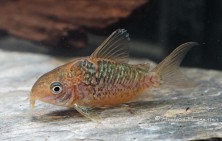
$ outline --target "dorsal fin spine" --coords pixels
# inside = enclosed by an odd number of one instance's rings
[[[129,51],[129,47],[125,45],[130,39],[129,40],[129,35],[125,29],[119,29],[115,31],[94,51],[90,57],[95,58],[101,58],[108,59],[124,63],[127,63],[128,61]]]

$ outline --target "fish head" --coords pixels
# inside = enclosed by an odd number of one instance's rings
[[[74,102],[75,98],[74,89],[73,78],[71,78],[70,73],[73,63],[68,63],[53,70],[41,76],[35,83],[32,88],[31,92],[29,96],[30,102],[31,107],[34,108],[35,104],[35,101],[38,100],[43,102],[52,104],[60,106],[70,107],[70,104]]]

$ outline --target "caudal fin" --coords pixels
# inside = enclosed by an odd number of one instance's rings
[[[157,77],[157,80],[161,82],[161,86],[175,86],[181,88],[183,88],[194,87],[198,85],[198,83],[190,79],[183,74],[181,72],[179,69],[179,65],[180,65],[184,57],[189,50],[193,47],[198,45],[198,43],[194,42],[188,42],[183,44],[178,47],[168,56],[159,64],[151,71],[154,72]]]

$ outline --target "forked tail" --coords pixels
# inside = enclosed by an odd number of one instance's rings
[[[160,84],[162,86],[175,86],[181,88],[183,88],[194,87],[198,85],[198,83],[190,79],[183,74],[181,72],[179,69],[179,65],[180,65],[184,57],[189,50],[193,47],[198,45],[198,43],[194,42],[188,42],[183,44],[178,47],[168,56],[159,64],[155,67],[152,71],[156,77],[156,79]]]

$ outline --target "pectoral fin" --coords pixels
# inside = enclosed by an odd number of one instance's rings
[[[74,104],[74,106],[76,110],[87,118],[91,120],[99,123],[100,119],[101,120],[100,116],[96,112],[91,109],[93,108],[90,108],[78,105],[79,104]]]

